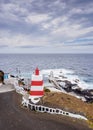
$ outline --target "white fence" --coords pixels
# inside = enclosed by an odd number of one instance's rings
[[[43,112],[53,114],[57,114],[61,115],[68,116],[80,119],[87,120],[87,118],[78,114],[75,114],[68,112],[62,110],[57,108],[52,108],[40,105],[33,104],[29,103],[29,100],[28,100],[23,97],[22,103],[24,107],[25,106],[29,108],[33,111]]]

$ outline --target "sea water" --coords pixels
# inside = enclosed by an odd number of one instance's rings
[[[32,74],[35,68],[38,67],[39,67],[40,70],[57,69],[71,70],[71,72],[73,71],[74,73],[68,73],[69,76],[77,76],[88,85],[88,88],[92,88],[93,90],[93,54],[0,54],[0,70],[2,70],[7,73],[14,74],[18,72],[19,70],[20,74],[25,73],[30,73]]]

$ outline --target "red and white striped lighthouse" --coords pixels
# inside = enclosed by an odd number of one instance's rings
[[[40,73],[38,68],[36,68],[35,71],[34,75],[33,73],[32,76],[31,86],[29,100],[30,98],[33,103],[37,103],[40,99],[40,96],[41,98],[44,94],[43,85],[43,78],[41,74]],[[37,97],[37,102],[36,100]]]

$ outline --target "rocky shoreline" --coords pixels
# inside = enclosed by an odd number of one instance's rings
[[[60,71],[59,74],[54,76],[52,71],[51,73],[50,71],[50,74],[48,78],[49,82],[53,84],[54,84],[55,88],[57,88],[59,90],[64,91],[64,92],[69,94],[72,93],[74,93],[71,95],[75,95],[74,96],[79,98],[84,101],[89,103],[93,103],[93,89],[87,89],[83,88],[84,86],[79,79],[70,79],[67,77],[63,75],[62,76],[62,72],[60,76]]]

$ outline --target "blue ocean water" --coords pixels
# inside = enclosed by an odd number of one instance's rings
[[[9,73],[14,74],[16,73],[16,69],[19,68],[21,72],[26,73],[30,72],[32,73],[37,66],[38,68],[39,66],[40,70],[45,69],[58,69],[62,68],[74,70],[75,74],[81,77],[82,77],[85,82],[93,84],[93,54],[0,54],[0,70],[4,70],[2,71]]]

